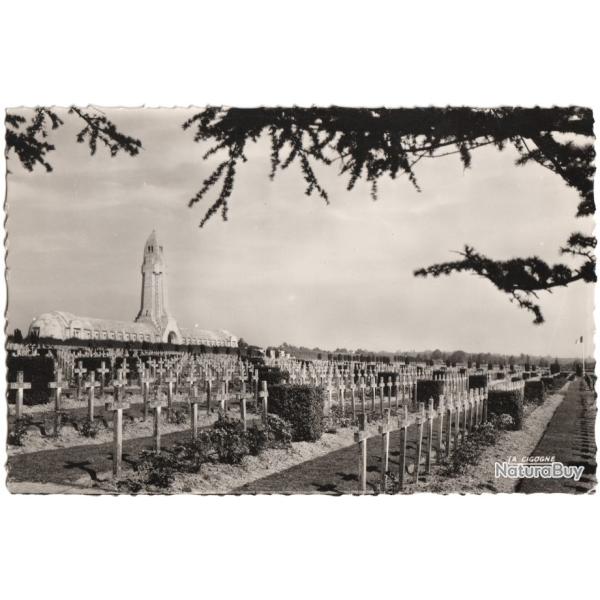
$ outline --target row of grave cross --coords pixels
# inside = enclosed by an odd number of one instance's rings
[[[354,438],[358,446],[358,468],[359,490],[363,495],[367,490],[367,443],[369,439],[380,436],[381,442],[380,487],[383,492],[386,488],[386,480],[389,473],[390,434],[399,431],[399,456],[397,473],[399,489],[402,490],[406,481],[407,463],[407,444],[410,427],[416,428],[416,444],[413,468],[414,483],[418,484],[423,467],[426,475],[430,475],[434,449],[438,462],[447,457],[470,435],[474,428],[487,421],[487,398],[484,389],[471,390],[469,394],[451,394],[446,397],[441,395],[436,408],[433,398],[429,399],[427,410],[424,403],[419,403],[417,411],[410,414],[406,405],[399,411],[396,421],[392,422],[389,409],[385,410],[383,422],[378,428],[377,433],[367,431],[366,413],[361,413],[358,418],[359,424]],[[424,432],[426,436],[426,444],[424,449]],[[426,459],[423,466],[423,452]]]
[[[208,375],[206,379],[206,392],[198,395],[196,385],[197,380],[192,373],[187,378],[191,391],[188,401],[191,409],[191,437],[196,440],[198,433],[198,413],[200,404],[206,403],[207,415],[211,413],[213,398],[221,414],[226,414],[232,404],[238,404],[243,430],[247,431],[247,402],[255,400],[261,404],[261,417],[265,422],[268,417],[268,390],[267,381],[262,381],[262,390],[248,393],[242,381],[242,392],[231,395],[226,388],[227,380],[223,383],[222,392],[214,393],[212,388],[213,376]],[[113,397],[105,401],[105,410],[113,412],[113,475],[120,478],[122,467],[123,421],[123,412],[131,407],[130,403],[122,397],[122,390],[126,388],[127,382],[125,378],[127,371],[122,369],[117,379],[112,381]],[[167,397],[166,402],[157,388],[150,398],[150,387],[154,380],[151,376],[149,370],[143,369],[140,379],[142,385],[144,420],[148,417],[149,409],[154,411],[154,443],[157,454],[161,452],[161,433],[160,428],[162,408],[166,407],[169,417],[173,406],[173,385],[176,379],[170,375],[163,381],[167,386]],[[99,369],[101,380],[96,380],[94,370],[89,371],[87,380],[78,382],[88,393],[88,420],[93,423],[95,416],[95,390],[100,387],[104,393],[104,377],[109,370],[102,364]],[[59,429],[62,391],[69,388],[68,380],[63,379],[62,370],[56,370],[56,379],[48,384],[54,395],[55,424],[54,428],[55,436],[59,435]],[[9,388],[16,391],[15,418],[18,422],[22,418],[24,390],[31,389],[31,383],[25,382],[23,372],[19,370],[16,382],[11,382]],[[79,367],[77,376],[83,378],[88,371]]]

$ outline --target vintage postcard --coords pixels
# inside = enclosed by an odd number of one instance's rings
[[[129,108],[40,106],[6,110],[7,388],[7,488],[13,493],[86,494],[295,494],[536,493],[589,494],[596,488],[594,318],[595,254],[593,181],[595,152],[592,110],[584,107],[310,108]]]

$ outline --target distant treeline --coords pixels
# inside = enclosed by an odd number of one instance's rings
[[[437,350],[418,352],[376,352],[360,349],[352,352],[344,348],[339,348],[333,351],[324,350],[319,348],[310,348],[283,343],[279,347],[267,347],[267,355],[269,350],[282,350],[297,358],[304,360],[327,360],[373,362],[389,363],[394,362],[437,364],[444,364],[449,367],[458,365],[483,366],[490,364],[507,366],[514,365],[533,365],[544,368],[556,363],[563,367],[571,367],[574,362],[573,358],[557,358],[549,356],[532,356],[524,354],[512,355],[493,353],[468,353],[462,350],[448,351]],[[590,360],[589,365],[590,369],[594,366],[594,362]]]

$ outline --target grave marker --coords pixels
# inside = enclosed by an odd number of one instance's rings
[[[153,381],[149,370],[144,369],[141,376],[140,381],[142,386],[143,408],[143,419],[146,420],[148,416],[148,412],[149,408],[148,404],[149,402],[149,398],[150,386]]]
[[[91,423],[94,419],[94,402],[95,388],[100,386],[100,383],[95,380],[95,372],[92,370],[89,375],[89,378],[87,382],[85,382],[84,386],[88,391],[88,418]]]
[[[168,375],[164,380],[165,383],[167,383],[167,415],[169,419],[172,413],[173,395],[173,385],[176,381],[176,379],[172,373],[169,369]]]
[[[359,456],[359,490],[361,494],[366,494],[367,476],[367,443],[368,435],[366,431],[366,413],[359,414],[359,421],[358,430],[354,435],[355,442],[358,442]]]
[[[99,373],[100,377],[100,395],[102,396],[104,395],[105,379],[105,375],[110,372],[110,369],[106,368],[105,363],[105,361],[101,361],[101,367],[96,370]]]
[[[420,468],[422,449],[423,435],[424,423],[426,419],[425,410],[425,406],[423,402],[418,403],[419,407],[419,412],[416,419],[417,427],[417,452],[415,468],[415,484],[418,484],[419,480]]]
[[[105,404],[105,409],[113,412],[113,476],[118,479],[121,475],[122,465],[122,437],[123,415],[123,410],[129,409],[130,403],[118,400],[118,391],[116,391],[114,400]]]
[[[207,415],[210,415],[211,406],[212,386],[212,382],[216,379],[208,372],[205,377],[205,385],[207,397]]]
[[[197,437],[198,427],[198,404],[206,399],[206,395],[202,396],[194,396],[196,395],[190,397],[191,409],[191,426],[192,438],[194,441]]]
[[[149,407],[154,409],[154,429],[153,434],[154,438],[155,452],[158,455],[161,451],[161,434],[160,430],[161,414],[162,409],[166,404],[164,400],[157,395],[154,399],[149,402]]]
[[[22,417],[23,405],[23,397],[25,389],[31,389],[31,383],[24,382],[24,376],[23,371],[17,371],[17,381],[13,383],[10,383],[10,389],[16,390],[15,413],[15,417],[16,421],[20,421]]]
[[[428,430],[427,450],[426,461],[426,466],[425,470],[426,474],[430,474],[431,470],[431,458],[433,446],[432,447],[433,437],[433,426],[435,413],[434,406],[434,402],[433,398],[430,398],[427,412]]]
[[[408,408],[405,404],[403,407],[403,415],[399,418],[400,438],[399,474],[399,488],[402,489],[404,485],[404,480],[406,468],[406,450],[408,430]]]
[[[383,424],[379,426],[379,433],[381,434],[382,448],[381,455],[382,453],[381,466],[381,489],[385,494],[385,487],[386,475],[389,468],[389,447],[390,433],[393,429],[390,423],[390,409],[386,409]]]
[[[355,397],[356,385],[353,381],[350,385],[351,395],[351,401],[352,417],[353,423],[356,419],[356,399]]]
[[[82,382],[83,376],[87,373],[87,369],[83,368],[82,361],[78,361],[78,367],[72,371],[76,374],[77,384],[76,395],[76,399],[79,401],[81,398]]]
[[[266,423],[268,415],[268,395],[269,397],[267,383],[266,381],[262,381],[262,390],[259,395],[262,400],[263,408],[262,412],[263,414],[263,419]]]

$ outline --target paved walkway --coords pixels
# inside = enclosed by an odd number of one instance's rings
[[[532,454],[534,456],[554,456],[556,461],[571,466],[584,466],[583,476],[578,482],[568,479],[525,479],[520,481],[516,491],[524,493],[587,493],[596,486],[596,466],[595,422],[597,410],[594,393],[589,391],[580,378],[571,383],[563,401],[554,414],[544,434]]]

